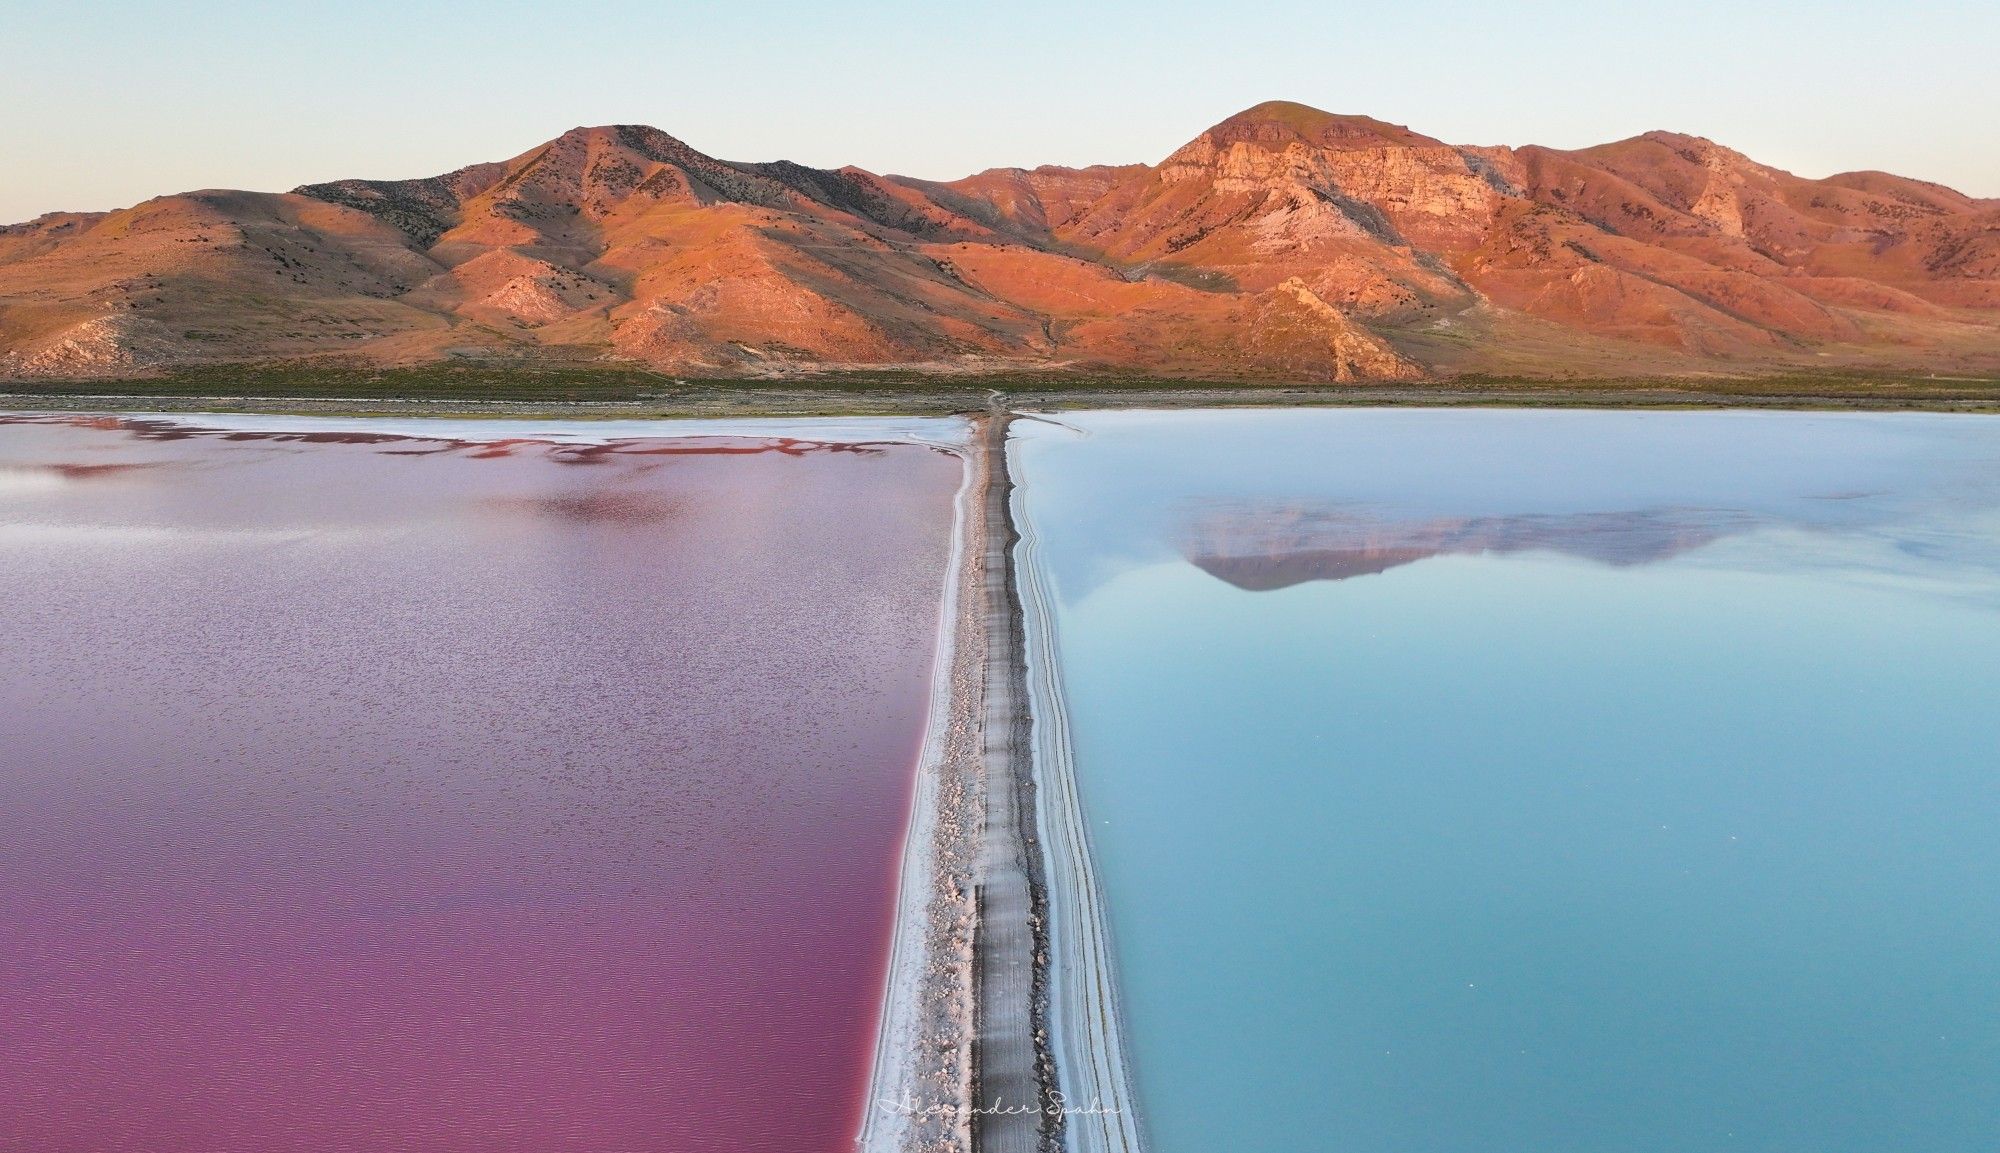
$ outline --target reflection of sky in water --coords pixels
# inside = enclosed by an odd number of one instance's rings
[[[1690,1150],[1985,1153],[2000,1115],[2000,860],[1991,830],[2000,822],[2000,420],[1941,416],[1401,410],[1064,415],[1083,432],[1019,425],[1018,490],[1041,561],[1059,586],[1053,612],[1079,785],[1111,927],[1140,1104],[1154,1153],[1330,1148],[1428,1153],[1686,1153]]]
[[[1366,410],[1065,415],[1064,426],[1024,421],[1016,427],[1041,489],[1064,489],[1063,528],[1095,541],[1093,550],[1051,550],[1058,589],[1076,598],[1129,567],[1186,560],[1241,588],[1272,590],[1305,581],[1365,576],[1440,555],[1548,551],[1619,566],[1674,560],[1750,568],[1805,565],[1929,581],[1940,588],[1990,593],[1989,576],[2000,567],[2000,442],[1991,419],[1938,415]],[[1080,436],[1089,440],[1088,452],[1043,451]],[[1798,548],[1800,533],[1813,534],[1812,548]]]

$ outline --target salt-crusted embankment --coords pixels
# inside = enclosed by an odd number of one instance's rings
[[[997,412],[978,426],[968,449],[947,620],[940,636],[940,666],[902,875],[902,902],[869,1116],[860,1145],[873,1153],[970,1150],[979,1153],[1134,1153],[1139,1147],[1124,1064],[1108,942],[1073,775],[1046,592],[1007,466],[1007,413]]]
[[[984,813],[982,822],[975,959],[977,976],[974,1045],[973,1147],[980,1153],[1040,1153],[1060,1147],[1062,1117],[1051,1094],[1056,1085],[1048,1033],[1047,893],[1036,826],[1036,794],[1021,604],[1015,585],[1015,530],[1005,442],[1012,414],[996,411],[979,435],[989,474],[983,509],[985,577],[981,592],[986,639],[982,747]]]
[[[956,506],[953,545],[943,597],[929,719],[919,763],[899,887],[899,906],[867,1108],[857,1145],[867,1153],[964,1153],[971,1148],[974,958],[982,801],[981,739],[988,637],[984,609],[987,582],[986,503],[993,470],[982,428],[959,450],[966,467]]]
[[[1009,414],[998,411],[978,426],[966,451],[967,465],[932,710],[903,868],[901,906],[867,1122],[859,1142],[870,1153],[973,1151],[977,1153],[1136,1153],[1140,1146],[1123,1052],[1109,942],[1074,775],[1048,596],[1006,455]]]
[[[1033,717],[1034,818],[1047,894],[1046,972],[1048,1047],[1063,1107],[1064,1147],[1071,1153],[1136,1153],[1142,1146],[1125,1052],[1109,929],[1092,861],[1087,822],[1076,784],[1051,597],[1038,555],[1038,543],[1025,506],[1031,495],[1015,491],[1011,516],[1020,538],[1013,557],[1013,575],[1021,606],[1027,705]]]

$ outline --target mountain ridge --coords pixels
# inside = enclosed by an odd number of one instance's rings
[[[513,157],[412,180],[329,180],[277,194],[200,189],[105,213],[56,213],[0,229],[0,374],[16,377],[122,375],[218,361],[335,358],[391,366],[461,358],[626,362],[689,375],[774,375],[888,365],[963,373],[1014,369],[1308,381],[1415,380],[1471,373],[1554,376],[1858,369],[1988,371],[2000,366],[2000,205],[1929,182],[1864,170],[1812,181],[1698,137],[1658,130],[1584,149],[1452,145],[1390,122],[1271,100],[1219,121],[1155,164],[991,169],[946,182],[792,163],[723,161],[646,124],[579,127]]]

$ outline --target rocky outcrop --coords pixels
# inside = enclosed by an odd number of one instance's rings
[[[188,359],[185,343],[174,339],[172,333],[155,321],[122,313],[88,319],[68,326],[0,357],[0,370],[23,377],[81,377],[136,373],[177,364]]]
[[[1332,380],[1345,383],[1366,380],[1414,380],[1423,377],[1423,368],[1398,354],[1383,341],[1317,295],[1301,280],[1295,277],[1279,285],[1277,294],[1296,303],[1308,323],[1319,326],[1324,332],[1333,369]]]

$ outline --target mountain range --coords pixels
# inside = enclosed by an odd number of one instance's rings
[[[0,230],[0,376],[122,376],[219,361],[320,360],[385,366],[455,359],[637,364],[685,376],[773,375],[892,366],[953,373],[1022,369],[1302,381],[1421,380],[1471,373],[1554,377],[1821,370],[1989,372],[2000,366],[2000,202],[1877,171],[1802,179],[1700,138],[1658,131],[1589,149],[1455,146],[1383,121],[1271,101],[1221,121],[1155,165],[995,169],[947,183],[804,165],[719,161],[650,126],[578,128],[516,157],[419,180],[342,180],[279,193],[209,190],[170,195],[111,213],[56,213]]]

